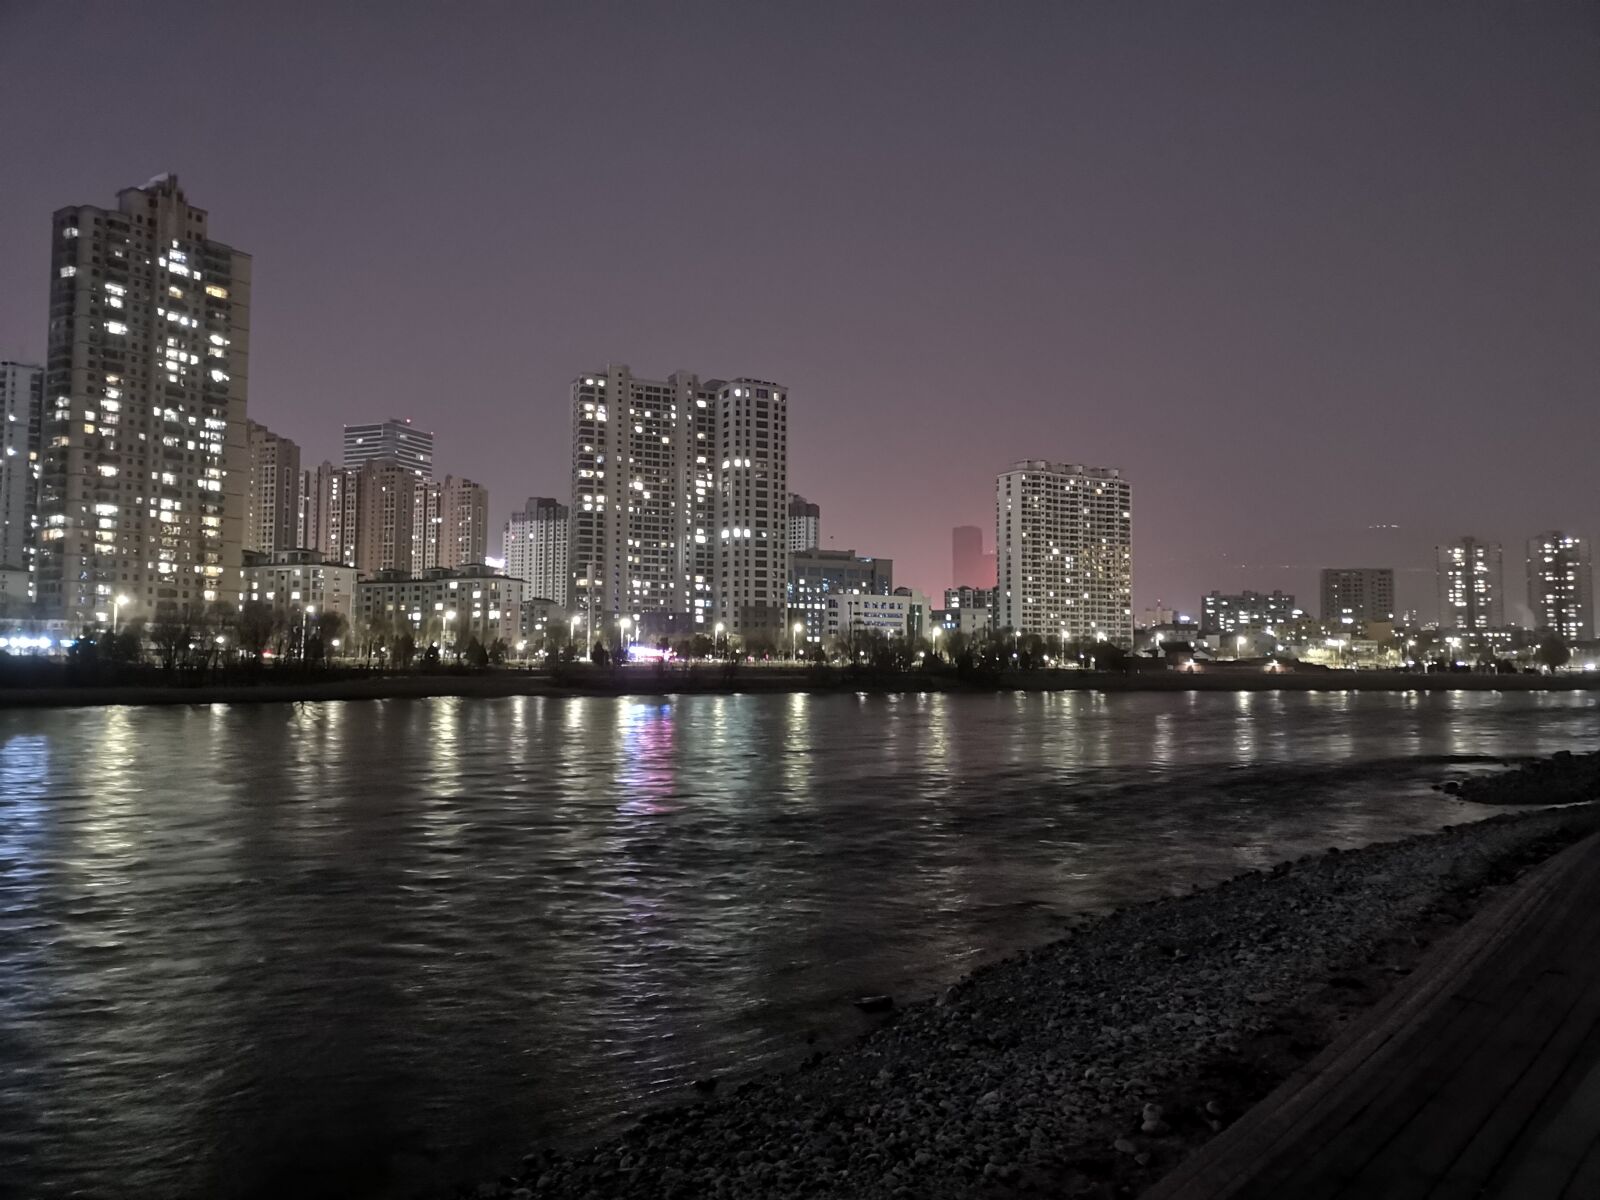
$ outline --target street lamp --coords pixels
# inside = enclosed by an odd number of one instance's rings
[[[792,652],[792,657],[798,661],[798,639],[803,632],[805,627],[803,623],[798,622],[793,625]]]
[[[302,611],[302,633],[300,649],[302,659],[307,658],[307,621],[316,615],[316,606],[306,605]]]
[[[715,624],[714,629],[715,636],[714,649],[715,655],[720,657],[722,653],[722,644],[724,629],[724,623],[719,621]]]
[[[113,634],[115,635],[118,631],[120,612],[120,607],[124,604],[129,602],[129,597],[124,594],[117,594],[113,599]]]

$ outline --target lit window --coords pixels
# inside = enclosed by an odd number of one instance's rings
[[[60,268],[59,274],[61,278],[70,278],[76,276],[77,270],[76,265],[67,265]]]
[[[108,321],[105,326],[108,333],[115,335],[125,335],[127,331],[127,327],[124,323],[117,321]]]

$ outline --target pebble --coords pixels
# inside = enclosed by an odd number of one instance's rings
[[[528,1156],[517,1180],[488,1186],[496,1200],[639,1200],[701,1196],[759,1200],[848,1195],[855,1200],[951,1200],[1010,1183],[1065,1196],[1137,1193],[1199,1139],[1192,1124],[1173,1135],[1166,1112],[1184,1110],[1215,1131],[1231,1106],[1215,1098],[1214,1065],[1284,1012],[1325,991],[1327,978],[1406,936],[1443,896],[1463,894],[1507,859],[1593,818],[1580,809],[1529,813],[1274,868],[1179,897],[1137,905],[1084,923],[1061,941],[975,972],[936,1000],[906,1005],[852,1047],[812,1057],[809,1068],[760,1076],[728,1096],[703,1096],[692,1106],[649,1115],[643,1131],[561,1158]],[[889,996],[864,996],[855,1003],[866,1012],[895,1008]],[[1098,1161],[1117,1174],[1075,1173],[1063,1163]],[[1168,1136],[1158,1157],[1134,1141],[1139,1136]],[[1182,948],[1183,953],[1135,953],[1134,946]]]

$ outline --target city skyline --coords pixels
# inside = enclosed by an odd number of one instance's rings
[[[82,88],[57,97],[53,121],[82,131],[68,149],[41,123],[14,123],[2,136],[11,159],[34,164],[0,196],[0,253],[19,285],[0,295],[0,358],[39,363],[47,352],[38,292],[49,272],[44,214],[174,170],[256,258],[250,416],[301,445],[306,461],[335,458],[342,423],[405,414],[437,433],[449,463],[489,488],[495,528],[520,496],[563,493],[566,389],[575,365],[625,360],[656,374],[690,361],[782,379],[793,389],[790,486],[830,513],[827,544],[895,557],[904,580],[933,595],[948,585],[949,529],[988,521],[993,475],[1022,453],[1118,466],[1140,491],[1134,607],[1249,589],[1314,594],[1318,569],[1342,561],[1395,566],[1399,608],[1431,608],[1434,546],[1465,531],[1513,547],[1538,530],[1600,527],[1600,500],[1585,486],[1585,440],[1551,436],[1582,423],[1599,367],[1589,278],[1600,170],[1584,149],[1600,84],[1587,69],[1582,18],[1456,20],[1443,8],[1350,16],[1258,10],[1227,28],[1172,8],[1157,20],[1036,7],[1003,32],[940,10],[907,31],[883,14],[850,14],[854,38],[816,36],[784,14],[622,22],[603,13],[514,15],[493,23],[350,21],[374,51],[359,82],[327,71],[317,43],[333,19],[302,11],[252,21],[214,12],[168,27],[112,10],[81,31]],[[95,118],[156,56],[218,42],[235,45],[239,105],[115,130]],[[701,55],[767,53],[768,87],[735,109],[664,86],[677,47]],[[700,127],[682,194],[592,203],[687,134]],[[412,232],[419,214],[437,207],[508,224],[494,282],[479,269],[477,220]],[[636,66],[613,89],[577,100],[582,44],[611,44]],[[46,84],[47,63],[6,58],[0,97],[13,112]],[[17,5],[3,19],[15,47],[48,38],[49,7]],[[737,193],[719,184],[717,162],[752,162],[771,177]],[[870,66],[905,86],[833,89],[814,85]],[[316,199],[283,204],[264,178],[305,179]],[[697,304],[659,304],[668,280],[697,277]],[[1216,473],[1244,464],[1252,489],[1217,488]],[[593,181],[569,196],[533,182],[552,175]],[[464,78],[470,60],[476,86],[444,106],[433,98]],[[1428,70],[1395,46],[1429,45]],[[1540,466],[1501,487],[1507,462]],[[760,277],[765,300],[746,304],[746,281]],[[1028,113],[1050,134],[1035,153]],[[508,137],[525,153],[490,152]]]

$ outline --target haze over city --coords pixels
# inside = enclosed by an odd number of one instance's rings
[[[1229,20],[1192,6],[1009,5],[1004,23],[977,6],[591,6],[461,9],[60,5],[11,1],[0,16],[0,144],[14,167],[0,196],[0,264],[11,287],[0,288],[0,358],[41,359],[49,213],[174,170],[218,237],[255,257],[249,414],[303,445],[307,459],[338,458],[341,424],[404,415],[437,432],[440,466],[488,485],[494,526],[528,494],[564,495],[570,468],[570,379],[615,361],[657,378],[675,369],[781,380],[790,390],[790,487],[822,505],[825,546],[894,557],[897,579],[936,595],[950,582],[949,528],[976,523],[992,538],[995,472],[1024,456],[1118,466],[1135,485],[1135,609],[1159,599],[1192,610],[1203,590],[1280,587],[1312,596],[1316,567],[1341,563],[1395,566],[1400,605],[1431,615],[1433,543],[1468,532],[1505,541],[1509,558],[1536,529],[1600,529],[1591,461],[1600,348],[1594,266],[1600,242],[1598,19],[1592,6],[1229,7]],[[72,86],[44,46],[67,24],[74,28]],[[181,66],[185,85],[151,89],[150,63]]]

